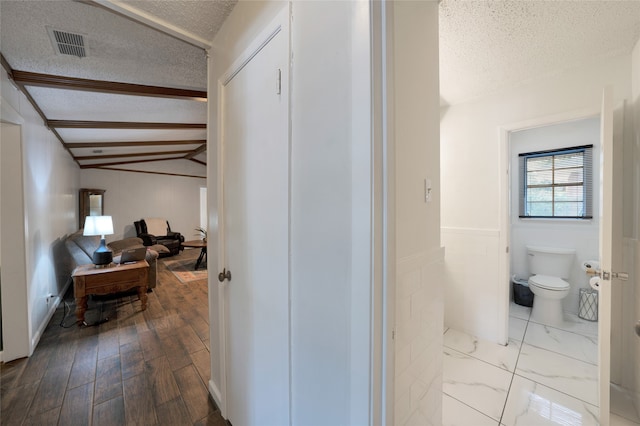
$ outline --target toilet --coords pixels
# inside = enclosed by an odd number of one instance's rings
[[[531,276],[528,281],[529,287],[534,295],[534,300],[531,319],[536,322],[549,325],[561,325],[564,320],[562,305],[562,299],[569,295],[570,284],[567,280],[570,275],[571,268],[573,264],[575,253],[575,249],[567,249],[531,246],[526,246],[527,252],[527,262]]]

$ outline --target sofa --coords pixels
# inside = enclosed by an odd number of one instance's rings
[[[91,264],[93,253],[98,247],[100,243],[100,236],[84,236],[82,229],[70,235],[65,239],[65,246],[70,257],[71,270],[80,265]],[[149,278],[148,289],[152,289],[156,287],[157,281],[157,265],[156,261],[159,256],[159,252],[169,252],[164,246],[152,246],[147,248],[146,259],[150,266],[148,276]],[[115,264],[119,262],[120,254],[124,249],[144,246],[141,238],[132,237],[111,242],[106,245],[113,251]]]
[[[164,246],[168,249],[168,253],[160,253],[160,257],[171,256],[178,254],[183,249],[182,244],[185,240],[181,233],[172,231],[169,222],[161,218],[146,218],[134,222],[134,224],[138,238],[142,239],[145,246],[149,246],[160,245]]]

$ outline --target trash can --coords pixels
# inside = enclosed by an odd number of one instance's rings
[[[522,306],[531,307],[533,306],[534,295],[530,289],[528,284],[528,280],[520,278],[515,275],[512,277],[513,297],[515,303]]]
[[[598,321],[598,293],[595,289],[590,289],[580,288],[579,291],[579,307],[578,316],[583,319],[591,321]]]

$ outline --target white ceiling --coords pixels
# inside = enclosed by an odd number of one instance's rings
[[[640,0],[614,1],[561,1],[557,0],[529,1],[443,0],[440,4],[440,60],[441,104],[456,104],[511,87],[571,68],[588,65],[615,56],[629,53],[640,37]]]

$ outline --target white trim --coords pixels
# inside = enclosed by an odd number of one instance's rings
[[[217,143],[218,155],[218,170],[217,174],[218,192],[218,269],[226,268],[226,261],[224,193],[224,122],[225,86],[281,31],[287,32],[288,55],[289,67],[290,65],[290,7],[286,5],[266,27],[239,56],[218,80],[218,127]],[[219,407],[223,418],[228,419],[227,380],[227,307],[226,303],[227,297],[227,284],[219,284],[218,289],[218,303],[220,347],[220,365],[221,387],[218,391],[219,395]],[[289,377],[289,417],[291,422],[291,377]],[[286,116],[286,121],[289,128],[291,102],[289,97],[287,101],[289,105]],[[291,345],[291,330],[289,324],[289,348]],[[288,132],[289,146],[291,142],[290,127]],[[289,365],[289,376],[292,374]]]
[[[92,0],[92,2],[104,8],[147,26],[180,40],[197,47],[207,50],[212,47],[211,42],[195,34],[139,9],[120,1],[114,0]]]
[[[216,404],[220,407],[222,403],[222,396],[220,391],[213,381],[214,380],[209,380],[208,384],[209,392],[213,399]]]
[[[373,310],[372,320],[371,373],[371,406],[370,425],[393,424],[395,407],[395,342],[392,335],[395,325],[396,260],[395,241],[395,157],[393,54],[393,2],[378,2],[372,1],[370,5],[371,84],[372,148],[372,208],[373,218],[371,231],[373,244],[372,258]]]
[[[463,234],[470,235],[468,234],[479,236],[488,236],[492,237],[499,236],[501,230],[497,229],[493,229],[471,228],[449,227],[441,227],[441,232],[445,233],[456,234]]]

